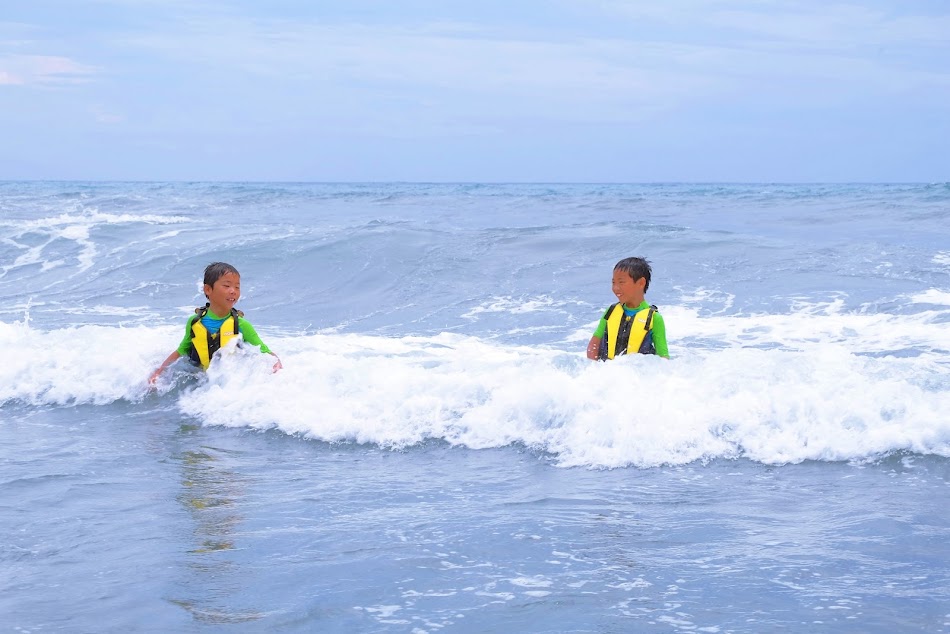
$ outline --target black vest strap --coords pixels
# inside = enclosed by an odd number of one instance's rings
[[[652,321],[654,313],[658,310],[657,306],[651,304],[647,318],[644,324],[644,329],[648,331],[652,329]]]
[[[598,360],[604,361],[608,360],[608,333],[606,328],[598,349]],[[606,321],[608,319],[613,310],[620,303],[615,303],[607,308],[602,318]]]

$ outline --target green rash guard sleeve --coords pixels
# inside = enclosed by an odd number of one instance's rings
[[[252,325],[248,321],[243,318],[239,318],[239,329],[243,337],[244,341],[251,345],[259,347],[262,353],[271,353],[271,350],[263,342]]]
[[[271,350],[263,342],[253,326],[245,318],[239,318],[238,323],[239,330],[243,337],[244,341],[253,346],[260,347],[262,353],[271,353]],[[198,318],[197,315],[191,315],[186,324],[185,334],[177,349],[178,353],[183,356],[189,356],[191,350],[192,330],[193,321]]]
[[[177,349],[177,351],[181,356],[188,357],[191,349],[192,331],[192,326],[194,321],[198,316],[194,314],[188,317],[188,319],[186,323],[185,334]]]
[[[659,312],[655,312],[653,316],[653,322],[652,333],[654,346],[658,356],[669,358],[669,353],[666,335],[665,322]]]

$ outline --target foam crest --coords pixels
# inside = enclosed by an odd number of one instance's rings
[[[559,301],[547,296],[542,296],[527,298],[517,298],[509,296],[494,297],[465,313],[463,317],[470,318],[483,313],[503,313],[515,315],[577,306],[578,302]]]
[[[950,291],[944,291],[936,289],[928,289],[928,290],[911,296],[910,300],[912,303],[927,304],[950,306]]]
[[[672,361],[637,354],[607,363],[588,362],[581,350],[506,346],[478,338],[444,333],[430,338],[329,334],[289,337],[262,335],[284,360],[284,371],[271,373],[272,358],[251,348],[226,350],[207,372],[192,378],[184,362],[164,375],[156,393],[202,424],[267,429],[332,443],[369,443],[397,450],[435,441],[474,449],[520,445],[545,454],[562,466],[641,467],[740,457],[771,464],[818,460],[866,460],[901,451],[950,457],[950,369],[945,354],[928,353],[900,356],[856,355],[854,337],[834,340],[840,333],[821,320],[842,317],[831,314],[817,318],[817,341],[807,341],[802,330],[793,346],[699,347],[680,351]],[[180,335],[180,327],[125,327],[86,326],[43,332],[22,323],[0,323],[0,342],[8,356],[0,371],[0,404],[21,403],[66,406],[142,400],[147,394],[145,378],[163,360]],[[754,331],[758,344],[779,340],[756,319],[718,316],[686,320],[693,312],[680,308],[676,322],[694,335],[720,336],[723,331]],[[868,314],[864,325],[876,323]]]
[[[950,391],[947,368],[919,359],[857,357],[841,346],[825,344],[802,352],[739,349],[693,354],[674,361],[640,355],[605,364],[589,362],[578,354],[538,348],[503,348],[471,338],[445,334],[431,340],[319,335],[296,340],[297,350],[284,358],[285,371],[269,375],[267,359],[239,354],[226,357],[208,372],[208,382],[181,397],[181,410],[209,424],[278,430],[328,442],[371,443],[398,449],[435,439],[474,449],[519,444],[553,455],[560,465],[601,467],[652,466],[740,456],[768,464],[812,460],[865,460],[897,451],[950,455]]]
[[[28,220],[0,220],[0,227],[8,227],[17,229],[24,232],[67,226],[90,226],[102,224],[118,224],[141,223],[162,225],[184,223],[192,221],[187,217],[175,215],[137,214],[119,214],[105,213],[94,210],[86,210],[79,214],[65,213],[53,216]]]
[[[12,220],[0,221],[0,228],[9,229],[0,234],[0,241],[18,253],[11,262],[0,267],[0,279],[12,270],[39,265],[42,272],[62,266],[74,258],[78,265],[77,273],[84,272],[94,265],[98,250],[91,236],[92,229],[100,225],[149,224],[173,224],[189,222],[188,218],[181,216],[118,214],[101,213],[97,211],[86,211],[80,214],[65,213],[55,216],[22,221]],[[73,243],[78,251],[74,253],[57,246],[60,242]],[[178,232],[168,232],[157,238],[176,236]]]
[[[806,349],[816,345],[839,344],[851,352],[862,354],[946,354],[950,349],[950,330],[946,326],[948,311],[944,309],[924,310],[913,314],[897,315],[875,312],[845,311],[841,299],[827,302],[798,302],[790,313],[769,313],[746,315],[703,314],[696,308],[672,306],[663,309],[669,337],[674,347],[707,347],[702,341],[716,347],[780,349],[795,351]],[[938,290],[926,296],[932,300],[944,297]]]
[[[123,328],[89,325],[50,331],[41,331],[21,322],[11,324],[0,322],[0,346],[5,350],[5,361],[0,366],[0,405],[13,401],[35,404],[71,405],[78,404],[106,404],[121,400],[139,401],[146,393],[145,379],[155,366],[156,350],[161,346],[170,350],[169,341],[174,341],[177,328]]]

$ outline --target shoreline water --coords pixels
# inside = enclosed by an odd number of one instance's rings
[[[658,186],[114,184],[0,183],[0,401],[0,527],[10,539],[0,550],[7,574],[0,577],[0,615],[18,631],[297,631],[758,632],[782,629],[815,632],[950,631],[950,330],[950,188],[944,186]],[[242,271],[242,309],[285,366],[276,376],[254,350],[229,353],[201,376],[176,367],[150,395],[144,379],[180,340],[185,319],[202,298],[199,272],[214,260],[231,261]],[[647,255],[655,267],[648,298],[664,312],[673,361],[634,356],[607,364],[587,363],[582,350],[610,297],[609,267],[627,255]]]
[[[950,464],[943,458],[903,455],[864,465],[820,462],[772,467],[742,460],[646,469],[556,469],[545,456],[517,447],[475,450],[431,444],[394,452],[367,445],[317,443],[279,433],[196,426],[159,412],[135,413],[131,410],[74,425],[75,413],[65,409],[36,414],[13,430],[4,425],[5,446],[13,433],[32,437],[58,430],[61,442],[22,464],[27,472],[4,488],[28,487],[33,492],[10,527],[13,541],[6,557],[13,573],[3,593],[8,623],[27,629],[108,622],[111,629],[196,631],[238,625],[272,631],[429,628],[479,632],[492,623],[526,631],[600,631],[631,628],[644,630],[757,631],[788,627],[813,631],[941,631],[950,585],[946,563],[947,510],[930,503],[950,485]],[[39,526],[26,519],[37,512],[53,519]],[[100,562],[95,575],[87,574],[88,560]],[[127,587],[130,576],[144,582]]]

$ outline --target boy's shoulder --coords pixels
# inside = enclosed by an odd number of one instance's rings
[[[197,320],[206,316],[207,311],[207,307],[197,307],[192,314],[189,315],[186,322],[189,326]],[[236,316],[239,322],[247,322],[244,316],[244,312],[234,308],[231,313]],[[223,319],[227,319],[230,315],[229,315]],[[213,318],[213,314],[212,316],[208,318]]]
[[[635,310],[625,305],[621,302],[616,302],[609,305],[605,311],[605,316],[609,314],[615,307],[621,307],[629,311],[637,310],[636,311],[652,309],[656,313],[660,312],[658,306],[649,302],[645,299]]]

